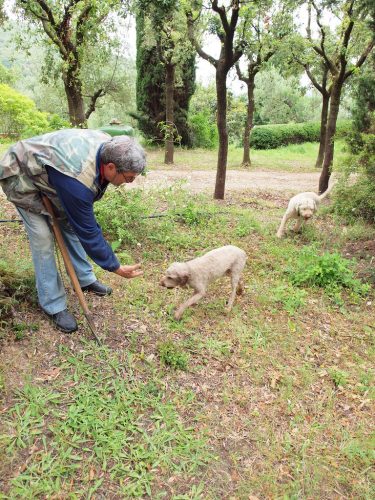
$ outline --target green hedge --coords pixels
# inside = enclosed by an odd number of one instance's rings
[[[290,144],[296,144],[306,142],[318,142],[320,135],[320,122],[305,122],[307,123],[291,124],[285,124],[265,125],[255,126],[251,134],[251,147],[255,149],[273,149]],[[340,120],[337,122],[336,137],[343,137],[351,130],[351,120]]]

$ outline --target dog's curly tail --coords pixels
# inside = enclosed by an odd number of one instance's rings
[[[334,187],[337,183],[337,178],[336,178],[333,173],[330,178],[330,182],[331,181],[326,191],[320,195],[319,194],[319,199],[322,200],[326,198],[331,192]]]

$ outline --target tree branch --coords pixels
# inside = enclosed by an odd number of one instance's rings
[[[316,12],[317,19],[317,23],[320,29],[321,33],[321,38],[320,47],[317,46],[313,41],[311,37],[311,31],[308,38],[312,44],[312,49],[316,52],[325,60],[327,65],[330,69],[331,73],[333,74],[337,73],[337,68],[328,57],[325,51],[325,39],[326,35],[322,23],[321,25],[320,17],[321,13],[320,9],[316,6],[315,2],[312,0],[311,3],[314,8]]]
[[[93,112],[95,111],[96,103],[98,99],[98,98],[102,97],[107,93],[103,90],[105,89],[99,89],[98,91],[94,93],[95,94],[91,96],[91,100],[85,115],[86,121],[92,113]]]
[[[199,56],[211,63],[216,69],[218,62],[218,61],[204,51],[203,50],[197,41],[195,37],[194,30],[194,26],[193,26],[195,21],[193,21],[191,11],[186,12],[186,13],[188,29],[188,36],[190,41],[194,47],[197,52]]]
[[[211,1],[212,6],[212,10],[219,14],[225,33],[228,35],[230,34],[230,28],[227,17],[226,12],[224,7],[219,7],[218,5],[218,1],[216,0]],[[233,18],[233,13],[232,16]]]
[[[83,44],[84,38],[84,28],[83,26],[87,20],[92,9],[92,4],[88,4],[82,11],[77,20],[76,25],[76,47],[78,47]]]
[[[236,70],[239,80],[240,80],[246,83],[248,82],[248,78],[245,77],[241,71],[240,67],[238,63],[238,61],[235,65]]]
[[[364,51],[361,55],[354,67],[347,71],[344,76],[344,80],[346,80],[356,69],[361,67],[372,50],[374,48],[375,44],[375,40],[371,40],[368,45]]]

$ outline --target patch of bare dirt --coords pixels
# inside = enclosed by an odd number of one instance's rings
[[[235,191],[242,191],[245,189],[290,192],[317,191],[320,172],[307,173],[303,173],[272,171],[260,171],[228,170],[226,177],[226,192]],[[182,170],[152,170],[146,176],[138,177],[132,185],[134,187],[168,187],[177,182],[185,182],[187,188],[193,192],[199,192],[214,189],[216,176],[216,171],[212,170],[196,170],[192,171]]]
[[[374,269],[375,259],[375,240],[369,240],[365,241],[361,240],[347,243],[342,252],[345,257],[351,259],[355,258],[358,262],[358,276],[368,282],[375,284],[375,273]]]
[[[375,261],[375,240],[369,240],[367,241],[360,241],[350,242],[345,246],[344,251],[345,255],[351,258],[355,257],[357,259],[371,259]]]

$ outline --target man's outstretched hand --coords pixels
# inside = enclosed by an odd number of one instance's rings
[[[137,277],[142,275],[144,271],[140,270],[141,264],[136,264],[134,265],[120,265],[120,267],[115,271],[114,272],[119,275],[125,278],[129,279]]]

